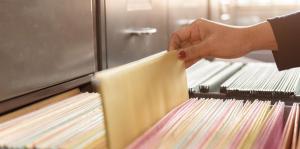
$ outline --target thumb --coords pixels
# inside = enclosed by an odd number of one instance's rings
[[[197,58],[192,60],[186,61],[185,62],[185,68],[188,68],[201,59],[202,58]]]
[[[205,57],[209,56],[209,49],[206,43],[205,42],[201,42],[201,43],[190,46],[179,50],[178,53],[178,58],[185,61],[190,61],[196,59],[200,57]]]

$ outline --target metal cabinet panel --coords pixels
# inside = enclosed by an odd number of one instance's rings
[[[1,70],[0,75],[0,101],[37,90],[67,81],[96,71],[95,50],[95,45],[94,21],[92,0],[4,0],[0,0],[0,66]]]
[[[168,37],[167,32],[167,14],[166,0],[106,0],[106,17],[107,39],[107,61],[108,67],[112,67],[127,63],[147,56],[158,52],[164,50],[167,46]]]
[[[98,70],[102,70],[106,68],[107,68],[106,49],[106,19],[105,4],[105,0],[97,0],[95,1],[96,7],[96,19],[97,31],[96,29],[97,35],[97,52],[98,62],[97,60],[98,66]]]
[[[168,0],[168,32],[171,33],[175,31],[179,28],[183,26],[187,25],[194,21],[195,19],[202,18],[207,18],[208,12],[208,0]]]

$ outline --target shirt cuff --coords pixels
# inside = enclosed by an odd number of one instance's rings
[[[278,49],[277,51],[273,51],[273,55],[278,69],[281,70],[287,69],[300,66],[300,42],[299,38],[300,34],[300,12],[298,12],[290,15],[268,19],[268,21],[271,25],[277,43]]]

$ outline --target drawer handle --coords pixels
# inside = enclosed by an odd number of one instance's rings
[[[144,28],[133,28],[127,29],[124,31],[126,34],[140,36],[147,35],[151,35],[157,32],[157,29],[155,28],[146,27]]]

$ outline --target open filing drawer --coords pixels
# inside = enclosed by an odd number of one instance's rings
[[[101,98],[96,98],[92,103],[88,102],[90,106],[84,108],[79,108],[79,111],[88,109],[91,105],[97,111],[104,109],[105,121],[106,127],[100,124],[102,129],[92,129],[91,133],[88,130],[87,135],[94,134],[105,131],[106,137],[102,134],[100,137],[96,135],[91,145],[99,144],[104,145],[106,140],[110,148],[123,148],[129,145],[137,139],[137,143],[133,143],[133,147],[140,144],[139,141],[146,142],[150,131],[158,132],[163,125],[162,124],[167,121],[172,121],[168,115],[175,115],[171,112],[178,109],[185,103],[192,102],[203,102],[195,99],[191,99],[187,101],[188,97],[188,92],[183,62],[178,60],[174,52],[160,53],[139,61],[120,67],[102,72],[96,73],[92,83],[97,87],[97,91],[101,94]],[[59,111],[63,111],[70,108],[73,104],[82,105],[77,103],[86,103],[84,98],[78,98],[78,100],[72,100],[66,99],[69,104],[65,104],[63,108],[59,108],[51,112],[45,113],[45,115],[54,115]],[[285,108],[281,106],[281,111],[285,111],[282,115],[281,119],[286,121],[289,111],[289,106]],[[43,118],[50,123],[45,126],[47,126],[54,122],[44,118],[44,115],[36,116],[38,120],[29,121],[30,125],[33,123]],[[80,122],[84,122],[95,117],[84,116],[86,119]],[[222,100],[218,97],[214,97],[224,103],[231,100]],[[103,103],[101,107],[96,105],[101,100]],[[70,115],[76,115],[77,111],[71,111]],[[273,107],[269,102],[265,108]],[[34,145],[42,142],[37,137],[38,142],[33,144]],[[215,108],[221,114],[222,109]],[[168,145],[176,145],[176,142],[174,142]],[[47,143],[44,138],[42,143]],[[254,112],[256,108],[251,106]],[[98,112],[96,115],[104,115]],[[197,113],[189,112],[192,115]],[[240,105],[244,101],[239,101]],[[77,139],[80,143],[82,139]],[[245,98],[239,98],[245,101]],[[192,128],[189,131],[194,132]],[[4,127],[0,125],[0,129]],[[35,133],[39,133],[38,129]],[[52,136],[52,140],[56,138]],[[23,132],[28,129],[23,129]],[[201,110],[208,110],[206,108]],[[79,135],[83,137],[86,135]],[[231,109],[228,105],[227,108]],[[53,128],[61,126],[59,125]],[[44,130],[46,128],[40,128]],[[67,132],[69,129],[65,129]],[[150,85],[151,91],[149,89]]]

